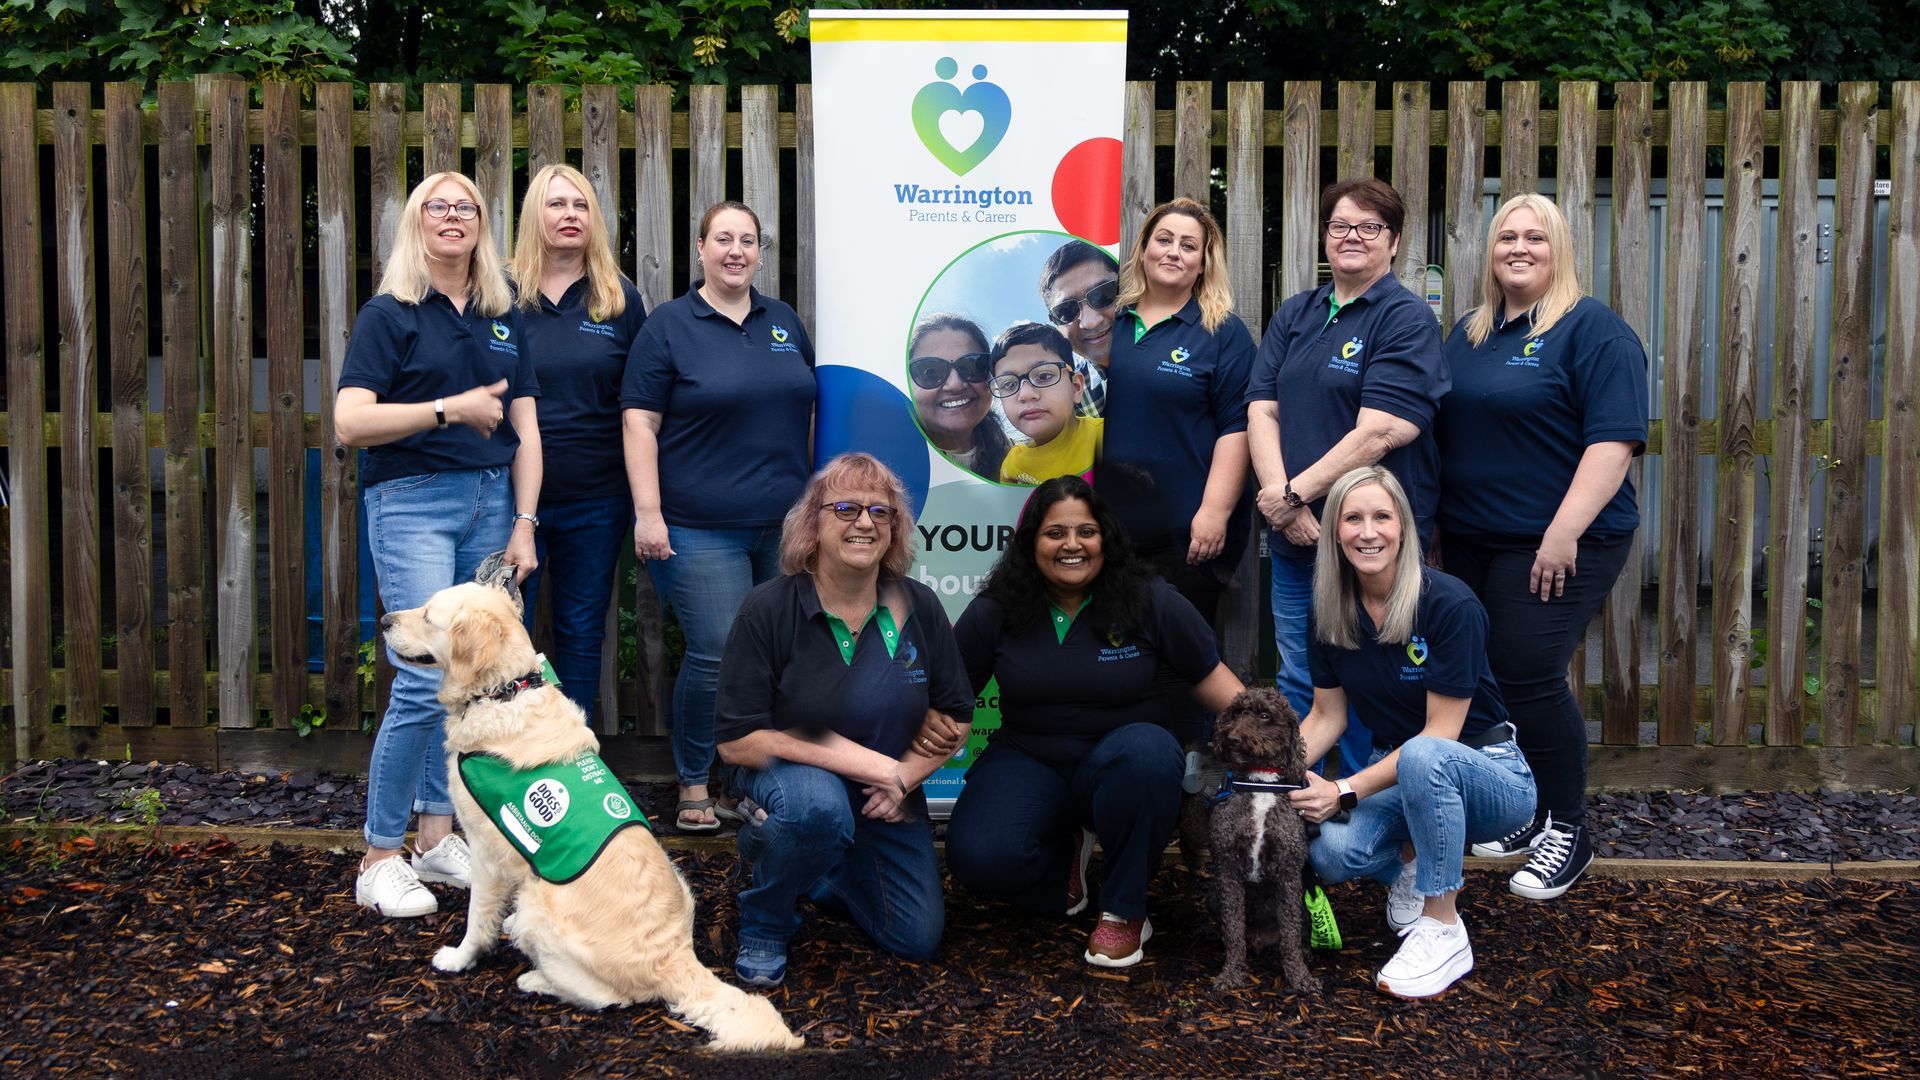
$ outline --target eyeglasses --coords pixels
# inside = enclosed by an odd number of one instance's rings
[[[897,511],[895,507],[884,504],[863,505],[845,500],[822,504],[820,510],[831,510],[838,519],[849,522],[856,521],[864,510],[874,525],[884,525],[890,523]]]
[[[1118,279],[1111,279],[1089,289],[1084,295],[1084,299],[1065,299],[1049,310],[1049,318],[1052,323],[1063,326],[1076,322],[1080,317],[1084,305],[1096,309],[1110,308],[1117,299],[1119,288]]]
[[[1337,240],[1346,238],[1350,232],[1357,233],[1364,240],[1370,241],[1378,238],[1388,228],[1385,224],[1374,221],[1368,221],[1355,224],[1339,220],[1329,220],[1324,226],[1326,234],[1331,238]]]
[[[1046,361],[1037,364],[1025,374],[1004,374],[992,379],[990,385],[992,394],[998,398],[1009,398],[1019,393],[1022,381],[1030,384],[1037,390],[1042,390],[1057,384],[1065,377],[1067,365],[1060,361]]]
[[[446,218],[450,213],[458,220],[472,220],[478,216],[480,208],[476,203],[464,200],[453,204],[441,199],[431,199],[424,204],[424,210],[429,217],[436,219]]]
[[[935,390],[945,384],[951,372],[957,372],[963,381],[969,383],[979,383],[988,381],[990,374],[989,353],[975,352],[963,355],[951,361],[941,357],[918,357],[910,360],[908,366],[910,377],[916,386],[928,390]]]

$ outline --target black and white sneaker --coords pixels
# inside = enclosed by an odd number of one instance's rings
[[[1594,858],[1591,840],[1584,827],[1556,825],[1543,830],[1533,853],[1524,867],[1510,878],[1509,888],[1512,893],[1529,899],[1548,900],[1560,897],[1589,867]]]
[[[1521,854],[1530,854],[1536,849],[1541,834],[1552,825],[1551,812],[1533,819],[1516,831],[1494,841],[1473,844],[1470,849],[1471,855],[1488,858],[1505,858]]]

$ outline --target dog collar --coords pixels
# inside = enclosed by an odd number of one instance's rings
[[[519,677],[497,688],[474,696],[470,701],[487,700],[509,700],[523,691],[547,685],[547,680],[541,671],[534,671]]]
[[[1303,785],[1279,781],[1280,769],[1271,766],[1242,764],[1225,772],[1220,787],[1213,798],[1213,802],[1220,802],[1237,793],[1264,794],[1285,794],[1300,789]],[[1274,776],[1275,780],[1259,780],[1250,778],[1257,773],[1265,773]]]

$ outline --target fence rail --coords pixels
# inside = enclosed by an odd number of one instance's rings
[[[9,669],[0,670],[17,755],[134,738],[142,728],[290,728],[304,710],[355,718],[379,701],[361,675],[356,464],[332,439],[331,395],[354,312],[384,260],[408,185],[427,170],[464,169],[477,181],[502,248],[512,235],[516,188],[541,164],[572,159],[616,214],[609,223],[649,304],[679,292],[692,213],[727,194],[745,198],[772,227],[756,284],[813,317],[812,100],[803,84],[783,111],[778,87],[692,87],[681,111],[668,87],[425,85],[413,110],[405,86],[296,88],[209,77],[159,86],[57,84],[45,108],[30,84],[0,84],[0,240],[7,383]],[[1187,194],[1221,206],[1241,317],[1258,331],[1270,301],[1316,281],[1316,195],[1332,179],[1375,174],[1397,185],[1409,207],[1395,271],[1422,293],[1430,261],[1448,268],[1447,322],[1471,305],[1491,180],[1504,196],[1553,182],[1584,271],[1595,268],[1604,216],[1609,301],[1647,341],[1660,328],[1649,461],[1663,462],[1648,523],[1660,586],[1648,684],[1640,676],[1644,560],[1637,553],[1599,620],[1600,670],[1575,672],[1608,746],[1733,747],[1908,745],[1920,666],[1920,421],[1912,404],[1920,346],[1920,83],[1732,84],[1716,109],[1703,83],[1616,83],[1606,110],[1595,82],[1561,83],[1549,109],[1537,83],[1450,83],[1439,103],[1427,83],[1234,83],[1179,82],[1170,109],[1155,110],[1153,83],[1126,87],[1122,236],[1160,199]],[[661,663],[646,575],[619,595],[643,627],[632,677],[606,680],[609,734],[624,715],[657,734]],[[319,451],[320,673],[309,672],[306,495],[311,451]],[[1229,650],[1252,650],[1256,588],[1241,582]],[[1873,340],[1875,258],[1888,283],[1884,344]],[[1816,577],[1808,567],[1817,473],[1825,554]],[[1814,306],[1816,265],[1834,262],[1829,318]],[[1702,522],[1700,460],[1712,461],[1712,516]],[[1870,459],[1879,459],[1879,521],[1868,521]],[[1754,679],[1756,622],[1766,626],[1765,682]],[[1718,246],[1709,246],[1709,180],[1718,180]],[[1818,223],[1820,185],[1832,185],[1832,236]],[[1817,585],[1818,655],[1801,618]],[[1765,243],[1764,205],[1777,203],[1776,243]],[[1772,311],[1771,356],[1762,357],[1762,311]],[[1877,556],[1879,585],[1869,607],[1867,563]],[[1826,416],[1815,416],[1816,382],[1825,377]],[[111,669],[89,643],[111,637]],[[1875,629],[1872,679],[1860,652]]]

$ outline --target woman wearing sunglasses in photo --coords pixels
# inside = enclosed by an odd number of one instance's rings
[[[918,735],[923,723],[965,737],[975,702],[949,622],[935,593],[909,576],[915,532],[905,486],[884,464],[864,453],[836,456],[814,476],[786,516],[780,547],[781,577],[756,588],[743,603],[726,646],[718,699],[719,753],[744,772],[743,822],[738,843],[750,877],[739,897],[740,941],[735,974],[748,985],[774,986],[785,978],[788,943],[803,921],[795,905],[802,896],[849,916],[880,946],[910,960],[928,960],[937,949],[944,927],[942,883],[921,783],[948,759]]]
[[[912,339],[908,369],[912,397],[918,421],[928,441],[952,463],[987,479],[997,479],[1010,443],[1000,423],[991,413],[989,343],[979,326],[963,316],[943,313],[927,316],[916,326]]]

